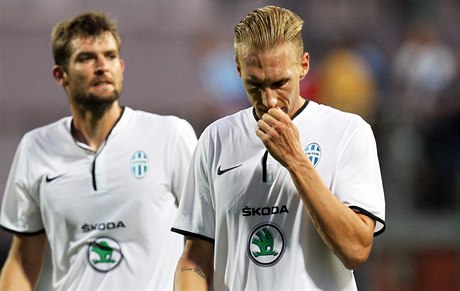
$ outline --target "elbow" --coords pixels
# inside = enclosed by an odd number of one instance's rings
[[[366,261],[368,257],[360,257],[356,256],[352,258],[347,258],[346,260],[342,260],[343,263],[345,267],[346,268],[350,270],[354,270],[358,268],[360,266]]]
[[[345,267],[346,268],[350,270],[355,270],[356,269],[364,263],[366,262],[370,254],[371,249],[371,245],[367,247],[353,248],[353,249],[339,257]]]
[[[362,264],[366,262],[370,255],[373,243],[373,233],[369,232],[367,236],[355,236],[360,239],[357,239],[341,245],[343,246],[339,249],[338,256],[342,262],[345,267],[350,270],[354,270],[361,266]]]

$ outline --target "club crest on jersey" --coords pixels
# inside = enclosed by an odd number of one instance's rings
[[[277,225],[271,222],[265,222],[267,223],[262,223],[253,228],[248,238],[247,245],[247,253],[252,262],[261,267],[269,267],[278,263],[282,257],[286,247],[286,238],[281,228]]]
[[[139,178],[139,179],[145,177],[149,168],[148,160],[147,156],[144,151],[139,151],[135,152],[131,159],[131,171],[134,177]]]
[[[99,237],[94,241],[88,244],[88,260],[91,266],[96,270],[100,272],[108,272],[114,269],[119,265],[123,258],[120,244],[115,240],[111,238],[107,237]]]
[[[317,166],[320,160],[321,156],[321,147],[316,143],[311,143],[305,147],[304,152],[309,158],[315,168]]]

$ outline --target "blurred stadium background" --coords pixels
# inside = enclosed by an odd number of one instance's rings
[[[386,195],[387,229],[375,242],[371,258],[356,272],[360,290],[460,290],[460,77],[460,2],[456,0],[319,0],[297,1],[151,0],[101,0],[97,1],[77,0],[0,0],[0,159],[0,198],[3,192],[16,147],[25,132],[70,114],[64,93],[51,76],[52,61],[49,36],[51,28],[57,21],[87,10],[105,11],[117,20],[123,41],[122,56],[126,62],[125,85],[121,103],[133,108],[163,114],[175,114],[190,121],[199,135],[207,124],[222,116],[248,106],[233,63],[233,26],[252,9],[271,4],[282,6],[293,10],[305,20],[304,31],[305,50],[310,53],[311,63],[310,73],[302,83],[302,96],[348,111],[359,113],[372,125],[377,140]],[[0,266],[2,266],[11,240],[10,233],[0,230]]]

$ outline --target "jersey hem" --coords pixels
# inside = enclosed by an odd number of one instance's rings
[[[40,234],[45,232],[45,229],[37,230],[39,231],[29,232],[22,232],[13,230],[5,227],[1,225],[0,224],[0,229],[2,229],[8,232],[13,234],[24,235],[35,235]]]
[[[215,240],[211,238],[198,234],[194,233],[179,229],[173,227],[171,230],[173,232],[177,232],[175,233],[181,234],[188,237],[192,237],[204,240],[209,242],[214,243]]]
[[[359,212],[377,221],[382,224],[382,228],[378,231],[374,233],[374,237],[375,237],[381,234],[385,231],[386,227],[385,221],[366,210],[360,207],[356,206],[350,206],[349,208],[357,212]]]

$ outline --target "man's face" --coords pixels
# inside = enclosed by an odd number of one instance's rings
[[[246,90],[249,101],[255,109],[259,118],[271,108],[279,108],[292,117],[295,113],[302,105],[302,99],[300,96],[300,80],[307,74],[309,64],[308,60],[309,56],[306,52],[300,58],[294,48],[288,44],[282,44],[273,48],[258,51],[254,50],[250,50],[244,47],[240,48],[237,63],[237,69]]]
[[[124,63],[120,56],[116,41],[111,33],[106,33],[96,38],[86,38],[78,37],[72,40],[71,44],[72,52],[69,59],[67,71],[62,73],[61,85],[64,87],[72,102],[78,105],[89,106],[97,106],[100,104],[105,104],[112,103],[117,100],[121,94],[124,68]]]

